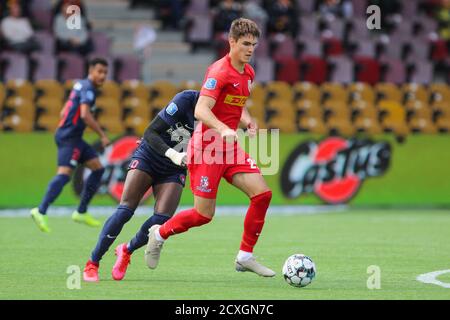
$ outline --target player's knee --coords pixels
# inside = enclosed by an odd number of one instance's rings
[[[212,215],[205,214],[198,211],[199,210],[194,209],[194,213],[193,217],[194,221],[195,219],[194,224],[198,226],[209,223],[212,219],[214,215],[214,213],[212,213]]]

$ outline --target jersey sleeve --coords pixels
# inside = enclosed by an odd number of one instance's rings
[[[184,116],[185,112],[189,111],[189,103],[191,103],[190,99],[187,98],[185,94],[181,93],[176,95],[172,101],[162,110],[157,115],[169,125],[171,126],[175,124],[181,120]]]
[[[207,73],[200,92],[200,96],[207,96],[217,100],[222,90],[226,85],[227,83],[226,79],[219,70],[213,69],[207,71]]]
[[[82,85],[80,91],[80,105],[82,104],[86,104],[90,106],[88,107],[92,107],[94,105],[95,99],[95,94],[93,90],[93,89],[88,86],[84,85]]]

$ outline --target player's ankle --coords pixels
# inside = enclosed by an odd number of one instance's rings
[[[154,235],[155,233],[155,236],[156,240],[160,242],[163,242],[167,239],[164,239],[160,234],[159,229],[160,228],[156,229]]]
[[[248,252],[240,250],[239,251],[237,256],[237,260],[240,261],[245,261],[249,260],[253,257],[253,253],[252,252]]]

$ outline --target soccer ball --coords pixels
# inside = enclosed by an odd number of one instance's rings
[[[284,278],[286,282],[295,287],[304,287],[311,283],[314,278],[316,274],[316,268],[314,263],[311,258],[302,254],[294,254],[289,257],[285,262],[283,266],[282,271]]]

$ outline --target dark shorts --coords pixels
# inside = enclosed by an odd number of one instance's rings
[[[132,157],[129,165],[127,170],[136,169],[143,171],[147,173],[151,176],[153,181],[153,185],[172,182],[178,183],[184,187],[185,186],[186,174],[187,170],[182,168],[173,168],[173,166],[169,159],[161,157],[154,152],[142,146],[137,148]]]
[[[58,139],[56,139],[56,143],[58,148],[58,166],[66,166],[74,168],[79,164],[85,163],[85,162],[98,157],[98,155],[94,148],[82,139],[76,140],[70,140],[66,141]]]

